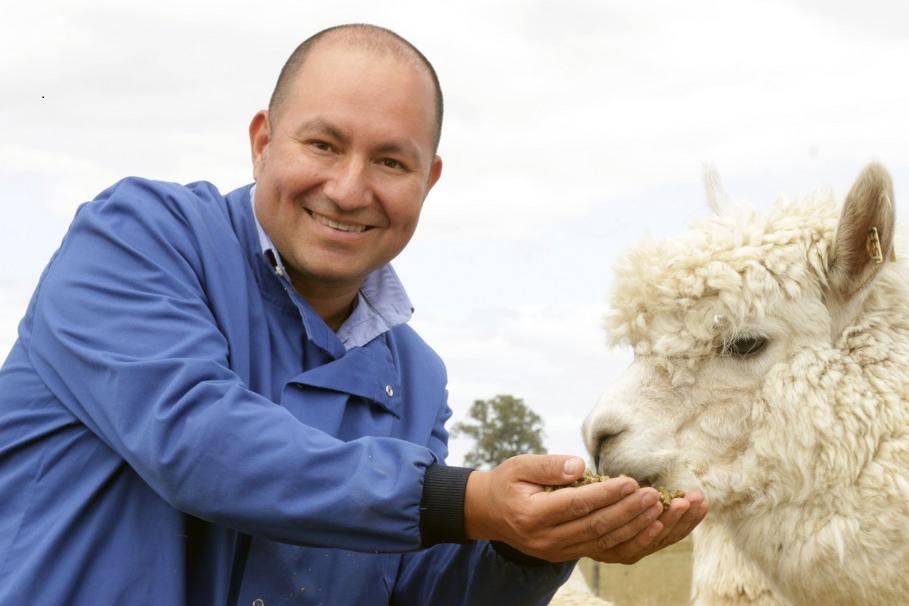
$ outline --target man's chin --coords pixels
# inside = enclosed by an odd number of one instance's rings
[[[305,267],[298,271],[293,270],[289,268],[288,272],[292,282],[296,288],[302,292],[307,291],[340,290],[350,289],[354,291],[358,290],[371,270],[367,269],[357,270],[348,264],[339,266],[335,264],[325,264],[312,267]]]

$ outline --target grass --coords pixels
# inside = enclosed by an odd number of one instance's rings
[[[682,606],[688,604],[691,584],[692,561],[691,557],[692,539],[688,537],[681,541],[641,560],[636,564],[629,566],[618,564],[603,564],[587,559],[582,559],[579,565],[587,583],[593,588],[598,582],[599,588],[598,596],[613,602],[617,606]]]

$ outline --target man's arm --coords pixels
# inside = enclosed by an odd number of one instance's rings
[[[284,542],[360,550],[403,551],[419,547],[419,508],[423,474],[436,457],[426,447],[388,438],[367,438],[345,442],[301,423],[287,409],[250,390],[228,364],[233,353],[204,292],[203,278],[210,265],[202,268],[195,239],[201,230],[186,229],[189,220],[169,198],[185,194],[179,187],[162,193],[160,185],[128,180],[106,193],[106,199],[84,207],[44,276],[29,312],[30,332],[24,343],[30,360],[46,385],[67,409],[119,456],[161,497],[177,509],[211,522]]]
[[[527,606],[548,604],[555,591],[570,575],[575,562],[551,563],[526,555],[503,543],[469,540],[465,530],[464,504],[466,483],[475,472],[469,469],[446,466],[438,462],[429,468],[425,477],[421,517],[422,542],[428,549],[403,555],[391,602],[397,606],[432,604],[436,606],[504,606],[511,604]],[[428,445],[440,461],[446,460],[448,434],[444,426],[452,412],[444,402],[439,416],[436,420]]]
[[[700,521],[707,510],[699,492],[674,500],[665,513],[653,488],[640,488],[631,478],[615,478],[599,484],[548,492],[542,487],[569,483],[583,475],[583,462],[577,458],[557,455],[524,455],[510,459],[492,471],[474,471],[467,477],[463,509],[464,545],[439,544],[426,551],[404,557],[394,604],[421,604],[466,605],[545,604],[570,573],[575,559],[585,556],[608,562],[631,563],[686,536]]]

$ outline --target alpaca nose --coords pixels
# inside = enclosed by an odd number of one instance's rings
[[[610,442],[614,441],[617,436],[624,432],[623,430],[619,430],[612,433],[608,432],[602,432],[597,434],[596,441],[596,448],[593,453],[593,461],[597,473],[604,473],[600,466],[602,453],[606,448],[610,446]]]

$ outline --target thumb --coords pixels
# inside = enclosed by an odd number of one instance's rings
[[[516,471],[521,480],[545,486],[556,486],[570,483],[582,477],[586,466],[583,460],[575,456],[565,455],[521,455],[511,460],[520,466]]]

